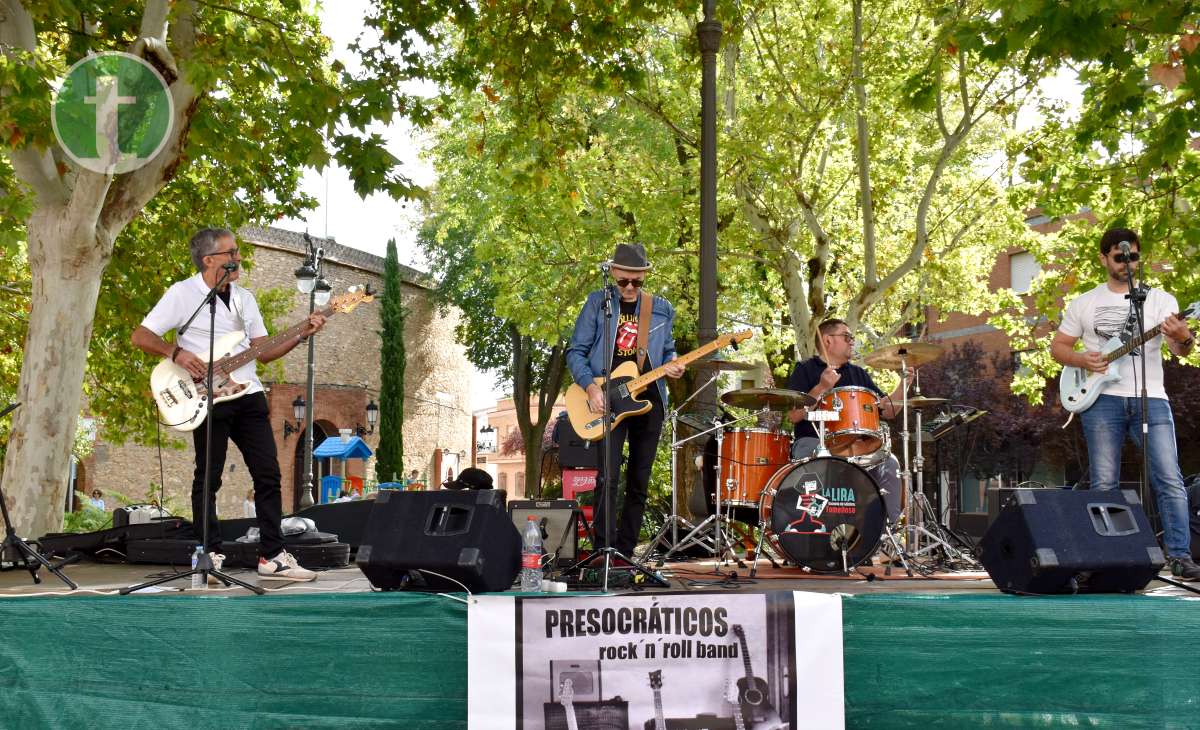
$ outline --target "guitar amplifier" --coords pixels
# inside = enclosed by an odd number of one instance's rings
[[[550,555],[557,555],[558,566],[569,566],[576,561],[578,549],[577,521],[578,509],[577,501],[570,499],[540,501],[536,500],[513,500],[508,502],[509,515],[518,531],[522,531],[529,516],[536,516],[540,528],[545,552]]]
[[[610,700],[595,702],[572,702],[577,730],[629,730],[628,717],[628,703],[618,696]],[[544,703],[544,720],[546,730],[569,730],[565,709],[563,705],[556,703]]]
[[[735,720],[731,717],[720,717],[714,714],[705,713],[691,718],[664,718],[665,730],[737,730]],[[656,727],[656,719],[652,718],[645,722],[644,730],[663,730]],[[730,713],[740,711],[736,709],[731,709]]]

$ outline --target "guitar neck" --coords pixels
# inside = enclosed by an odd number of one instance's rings
[[[747,680],[752,679],[754,676],[752,670],[751,662],[748,651],[747,644],[744,634],[742,632],[738,632],[738,636],[741,647],[744,666]]]
[[[731,338],[727,335],[719,337],[704,345],[682,356],[676,358],[673,362],[686,367],[696,360],[701,358],[729,344]],[[664,364],[636,378],[628,383],[628,390],[633,391],[641,390],[666,375],[665,364]]]
[[[1129,342],[1105,356],[1105,360],[1110,363],[1128,354],[1148,341],[1161,334],[1163,322],[1140,335],[1131,339]],[[1171,315],[1169,319],[1175,315]]]
[[[299,336],[308,324],[307,318],[298,322],[287,329],[267,338],[267,339],[245,351],[216,362],[215,367],[226,373],[229,373],[258,358],[262,353],[271,351],[285,342]],[[336,312],[331,306],[314,311],[327,318]]]
[[[655,689],[654,692],[656,730],[666,730],[664,714],[661,695],[661,689]]]

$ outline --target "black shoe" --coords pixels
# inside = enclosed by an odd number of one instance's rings
[[[1172,557],[1169,562],[1172,575],[1183,581],[1200,581],[1200,567],[1189,557]]]

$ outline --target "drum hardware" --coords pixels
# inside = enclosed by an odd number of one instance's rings
[[[835,527],[830,534],[830,543],[832,548],[841,553],[842,559],[843,573],[849,576],[849,568],[847,555],[849,546],[853,540],[857,537],[857,531],[852,525],[846,524],[842,524]]]
[[[686,442],[712,432],[716,432],[717,448],[717,457],[715,467],[717,474],[717,486],[715,495],[716,507],[713,514],[694,527],[681,539],[676,541],[659,560],[659,566],[674,554],[695,544],[713,553],[714,557],[718,558],[715,570],[719,571],[726,554],[733,555],[732,546],[725,537],[730,519],[721,509],[721,498],[722,486],[720,481],[724,432],[729,426],[755,417],[758,414],[749,414],[725,424],[718,418],[714,418],[712,427],[674,443],[672,449]],[[711,522],[712,528],[710,534],[704,534]],[[651,549],[661,541],[656,535],[655,543],[651,545]],[[677,487],[673,483],[673,493]],[[723,531],[724,525],[727,529]]]
[[[670,468],[671,500],[671,513],[660,530],[651,541],[644,554],[646,559],[661,545],[670,554],[679,543],[679,526],[693,533],[697,527],[678,513],[677,505],[678,485],[676,463],[679,451],[684,443],[711,432],[711,428],[704,430],[705,424],[701,423],[698,428],[701,432],[682,440],[677,440],[677,422],[684,421],[687,425],[697,428],[690,414],[682,414],[682,409],[698,394],[717,380],[719,373],[715,373],[703,385],[698,388],[668,414],[670,425],[670,447],[671,451]],[[660,568],[663,564],[665,558],[657,563]],[[706,545],[701,545],[705,550],[710,548]],[[671,538],[666,537],[669,531]]]

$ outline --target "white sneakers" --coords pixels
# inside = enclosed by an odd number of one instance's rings
[[[208,553],[212,563],[212,570],[221,571],[223,567],[223,562],[226,556],[215,552]],[[218,586],[222,585],[222,581],[210,573],[207,577],[208,586]]]
[[[304,582],[316,580],[317,574],[300,566],[292,555],[285,550],[269,560],[260,557],[258,567],[258,573],[260,580],[275,580]]]

